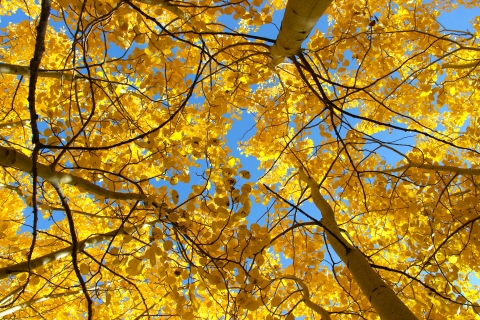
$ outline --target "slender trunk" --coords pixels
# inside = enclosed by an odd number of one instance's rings
[[[311,190],[311,195],[314,203],[321,212],[322,216],[321,222],[325,227],[328,241],[337,254],[349,269],[353,277],[374,308],[379,314],[381,319],[388,320],[413,320],[417,318],[398,297],[392,289],[388,287],[381,278],[370,265],[363,254],[349,243],[343,236],[339,229],[335,218],[333,209],[320,193],[318,184],[311,178],[308,177],[301,168],[299,172],[301,180],[307,183]]]
[[[134,227],[124,228],[117,229],[104,234],[95,236],[78,242],[77,252],[83,251],[86,246],[94,245],[100,242],[111,240],[116,234],[129,234],[136,229],[144,227],[150,227],[161,221],[159,220],[154,220],[154,221],[142,224],[142,225]],[[69,246],[56,251],[34,259],[30,260],[30,270],[32,270],[41,267],[72,254],[72,246]],[[0,280],[8,277],[9,276],[28,271],[28,261],[24,261],[16,264],[1,268],[0,269]]]
[[[470,168],[463,168],[454,166],[444,165],[438,165],[425,163],[413,162],[410,161],[408,164],[395,168],[383,170],[380,172],[386,173],[390,173],[406,171],[410,168],[418,168],[432,171],[449,172],[465,175],[469,175],[476,176],[480,175],[480,169]]]
[[[32,299],[30,300],[13,307],[7,309],[0,312],[0,318],[17,311],[30,306],[36,303],[42,302],[51,299],[58,298],[66,296],[74,295],[82,292],[78,290],[79,291],[74,291],[55,294],[53,294],[40,298],[36,299]]]
[[[36,164],[38,176],[45,180],[54,184],[57,183],[68,184],[105,198],[125,200],[143,200],[147,198],[147,196],[142,194],[116,192],[105,189],[85,179],[66,173],[54,171],[51,167],[38,163]],[[29,173],[32,171],[33,163],[32,159],[29,157],[12,149],[0,146],[0,166],[11,167]]]
[[[17,75],[30,76],[30,68],[27,66],[23,66],[4,63],[0,63],[0,74],[10,74]],[[60,71],[52,71],[39,69],[38,73],[38,77],[45,77],[58,79],[62,79],[70,81],[77,79],[75,76],[69,73]]]
[[[30,120],[19,120],[21,121],[9,122],[0,124],[0,129],[17,127],[25,125],[30,123]]]
[[[169,3],[169,1],[165,0],[136,0],[139,2],[151,5],[158,6],[174,14],[179,18],[187,22],[190,18],[190,16],[179,8]]]
[[[4,306],[12,300],[13,300],[14,296],[19,293],[24,289],[25,285],[26,284],[23,284],[14,289],[8,293],[1,299],[0,300],[0,307],[2,307]]]
[[[271,47],[270,52],[273,58],[272,65],[277,65],[283,62],[284,58],[296,55],[299,51],[303,42],[309,35],[313,28],[325,11],[334,0],[289,0],[286,7],[284,16],[282,20],[281,28],[277,37],[275,44]]]

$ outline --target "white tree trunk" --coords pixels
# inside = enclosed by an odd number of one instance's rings
[[[299,51],[303,42],[309,35],[313,28],[325,11],[334,0],[289,0],[286,7],[284,16],[282,20],[281,28],[277,37],[275,44],[271,47],[270,52],[273,58],[272,65],[277,65],[283,61],[285,57],[289,57],[299,53]]]
[[[363,254],[349,243],[343,236],[339,229],[335,218],[333,209],[320,193],[318,184],[304,173],[303,169],[299,169],[300,179],[305,181],[311,189],[311,195],[314,203],[321,212],[322,216],[321,222],[325,226],[328,242],[348,268],[354,279],[379,315],[382,320],[412,320],[417,319],[415,316],[398,297],[392,289],[388,287],[381,278],[370,265]]]
[[[439,165],[424,163],[409,161],[408,165],[405,165],[395,168],[383,170],[380,172],[386,173],[390,173],[406,171],[410,168],[419,168],[431,171],[449,172],[459,174],[476,176],[480,175],[480,169],[470,168],[464,168],[452,166],[444,165]]]
[[[168,0],[138,0],[138,2],[161,7],[176,15],[176,16],[185,21],[189,21],[190,17],[187,13],[184,12],[176,6],[170,4]]]
[[[49,295],[41,298],[29,300],[30,301],[25,302],[13,307],[7,309],[0,312],[0,318],[19,310],[32,305],[36,303],[42,302],[47,300],[61,297],[74,295],[82,292],[78,290],[76,291],[71,291],[62,293],[54,294]]]
[[[92,237],[78,242],[77,248],[77,252],[84,250],[87,246],[91,246],[103,241],[109,241],[116,235],[129,234],[140,228],[150,227],[162,221],[160,220],[155,220],[138,226],[118,229],[110,232]],[[41,267],[70,255],[72,252],[72,246],[69,246],[56,251],[34,259],[30,260],[30,269],[32,270]],[[28,272],[28,261],[24,261],[19,263],[5,267],[0,268],[0,280],[19,273]]]
[[[10,74],[17,75],[30,76],[30,68],[27,66],[23,66],[4,63],[0,63],[0,74]],[[69,72],[53,71],[44,70],[40,69],[38,72],[38,77],[45,77],[58,79],[62,79],[70,81],[77,79],[76,77]]]
[[[5,128],[9,129],[10,128],[22,126],[28,124],[30,124],[30,120],[20,120],[22,121],[9,122],[0,124],[0,129],[5,129]]]
[[[282,278],[295,280],[299,286],[302,288],[302,293],[304,298],[303,301],[309,308],[321,316],[321,320],[331,320],[330,313],[325,309],[310,300],[310,293],[307,285],[300,279],[294,276],[290,275],[283,275]]]
[[[38,176],[45,180],[54,184],[58,183],[71,185],[102,197],[113,199],[128,200],[145,200],[148,196],[143,194],[115,192],[105,189],[85,179],[66,173],[54,171],[51,167],[38,163],[36,164]],[[32,159],[27,156],[12,149],[0,146],[0,166],[8,167],[12,167],[24,172],[31,173],[33,165]]]

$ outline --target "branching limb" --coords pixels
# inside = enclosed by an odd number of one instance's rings
[[[71,291],[55,294],[51,294],[41,298],[36,299],[32,299],[28,301],[22,303],[18,305],[2,311],[0,313],[0,318],[12,313],[13,313],[26,307],[30,307],[31,305],[52,299],[68,296],[75,295],[81,292],[82,291],[78,290],[76,291]]]
[[[71,237],[72,241],[71,251],[72,263],[74,271],[80,283],[82,290],[87,301],[88,316],[88,320],[91,320],[93,315],[93,309],[92,307],[93,303],[91,298],[88,292],[85,281],[83,278],[78,265],[78,260],[77,253],[79,250],[78,244],[79,245],[77,236],[72,212],[70,210],[67,199],[63,192],[59,183],[51,183],[58,195],[65,210]]]
[[[413,162],[410,161],[408,164],[395,168],[380,171],[383,173],[390,173],[406,171],[410,168],[419,168],[427,170],[437,171],[444,172],[449,172],[466,175],[471,175],[475,176],[480,175],[480,169],[466,168],[462,168],[453,166],[429,164],[425,163]]]
[[[300,286],[302,288],[303,298],[304,296],[303,302],[311,309],[320,315],[322,320],[329,320],[331,319],[330,314],[329,312],[317,304],[311,301],[310,299],[310,295],[309,290],[306,284],[300,279],[292,275],[284,275],[286,276],[282,276],[282,278],[289,279],[296,281]]]
[[[135,193],[128,193],[116,192],[105,189],[85,179],[66,173],[54,171],[51,167],[38,163],[36,163],[37,175],[47,181],[53,184],[59,183],[71,185],[99,196],[112,199],[129,200],[143,200],[147,198],[147,195]],[[0,166],[11,167],[28,173],[31,172],[33,166],[33,162],[31,158],[12,149],[0,146]]]
[[[77,252],[88,246],[94,245],[100,242],[110,240],[118,234],[129,234],[138,229],[143,228],[150,227],[163,220],[155,220],[153,221],[132,227],[116,229],[107,233],[91,237],[82,241],[78,241]],[[71,255],[73,249],[72,245],[45,255],[31,260],[30,270],[32,270],[41,267],[70,255]],[[28,262],[24,261],[17,264],[1,268],[0,269],[0,280],[9,277],[7,276],[29,271],[28,270]]]

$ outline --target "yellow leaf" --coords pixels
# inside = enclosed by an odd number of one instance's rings
[[[280,303],[284,300],[281,297],[277,296],[275,296],[271,301],[271,303],[272,307],[276,307],[280,305]]]
[[[177,282],[177,278],[174,276],[168,276],[165,280],[166,283],[170,285],[172,285],[176,283]]]
[[[236,158],[232,157],[231,156],[228,160],[228,162],[227,162],[229,167],[234,167],[236,163]]]
[[[458,256],[450,256],[448,259],[449,263],[455,264],[458,260]]]
[[[171,191],[171,197],[174,204],[177,204],[179,200],[179,195],[177,191],[173,189]]]
[[[90,268],[89,267],[86,263],[82,263],[79,267],[80,272],[82,275],[86,275],[90,272]]]
[[[170,184],[172,185],[176,185],[178,182],[179,181],[178,176],[175,175],[171,177],[170,180]]]
[[[172,241],[168,240],[164,241],[163,244],[164,250],[168,251],[168,250],[172,249],[173,245]]]
[[[172,140],[176,141],[181,140],[183,136],[181,132],[177,131],[178,132],[174,132],[170,137],[170,140]]]

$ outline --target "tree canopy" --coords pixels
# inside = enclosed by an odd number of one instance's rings
[[[11,22],[1,30],[0,63],[1,102],[0,107],[0,318],[171,319],[379,319],[475,319],[480,311],[480,292],[477,278],[480,273],[480,91],[480,15],[467,30],[452,30],[438,22],[442,13],[479,6],[474,0],[389,1],[201,0],[176,1],[160,0],[53,1],[13,0],[0,2],[0,15]],[[277,32],[268,37],[257,32],[274,21],[273,15],[283,9],[285,13]],[[328,19],[328,28],[319,31],[313,27],[322,15]],[[232,131],[240,132],[239,140],[231,140]]]

